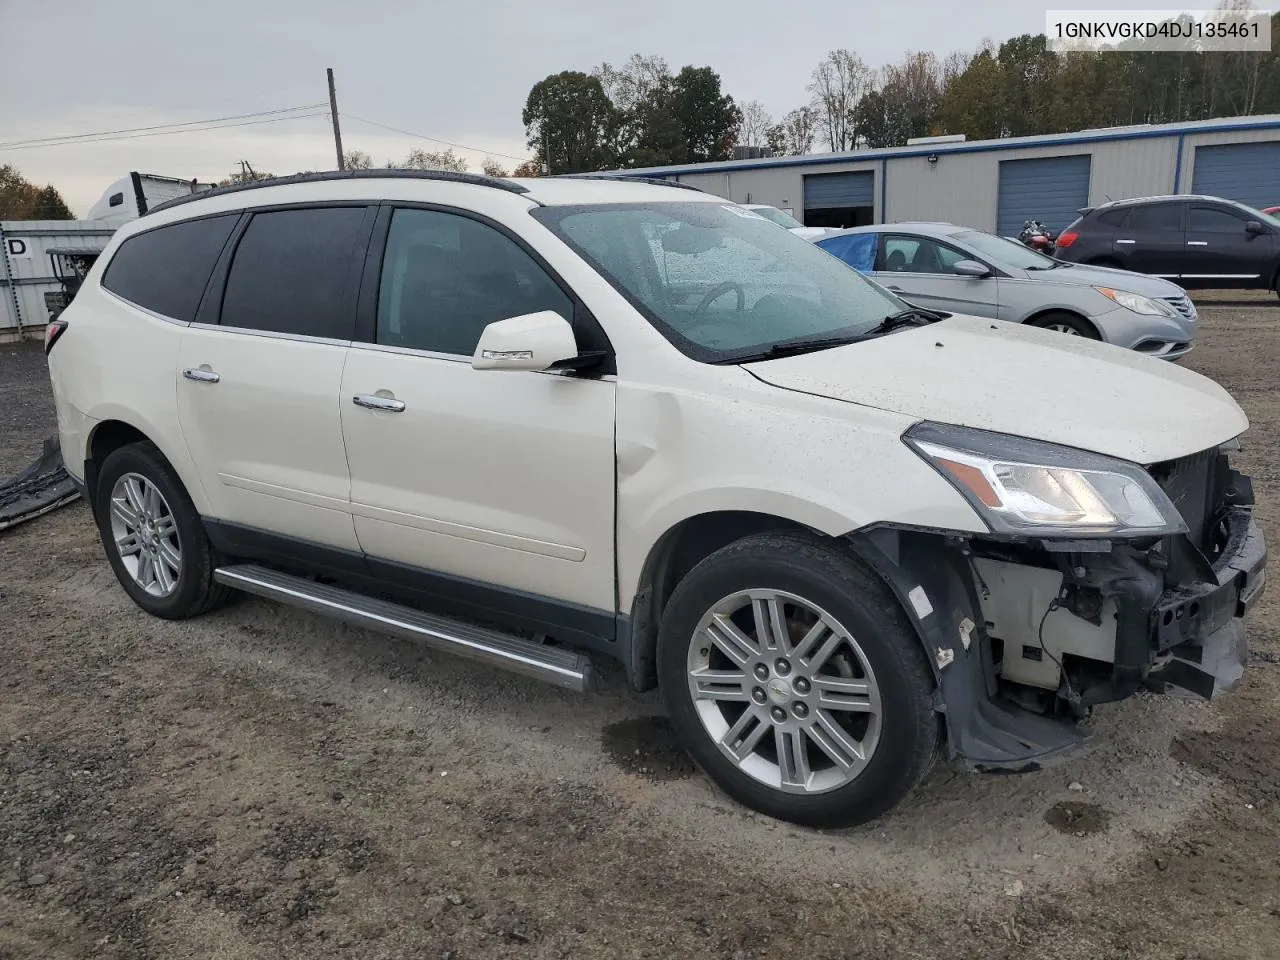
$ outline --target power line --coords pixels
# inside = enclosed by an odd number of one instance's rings
[[[7,148],[15,150],[70,145],[81,145],[122,140],[128,140],[165,135],[197,133],[246,126],[328,116],[327,110],[316,112],[273,117],[185,129],[172,129],[118,136],[104,136],[91,139],[67,140],[51,143],[34,143]]]
[[[159,131],[255,118],[315,109],[326,106],[322,103],[312,104],[202,120],[137,127],[70,135],[63,135],[0,143],[0,149],[13,149],[30,146],[55,145],[61,142],[78,142],[93,138],[138,133],[146,131]]]
[[[529,161],[529,156],[521,157],[504,154],[497,151],[483,149],[438,138],[423,135],[342,112],[342,117],[407,136],[462,149],[491,155],[521,162]]]

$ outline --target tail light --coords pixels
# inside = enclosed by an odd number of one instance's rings
[[[1056,246],[1060,249],[1070,247],[1079,237],[1079,233],[1072,231],[1065,231],[1057,237]]]
[[[49,322],[46,328],[44,340],[44,352],[47,355],[68,327],[67,321],[61,320],[54,320]]]

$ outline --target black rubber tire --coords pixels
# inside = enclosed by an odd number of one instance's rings
[[[210,544],[198,512],[172,467],[155,446],[149,443],[140,442],[120,447],[107,456],[100,466],[95,500],[97,525],[108,560],[124,590],[141,609],[157,617],[175,620],[192,618],[207,612],[229,599],[233,591],[213,581],[213,572],[221,561]],[[150,595],[135,582],[124,567],[110,528],[111,492],[119,476],[129,472],[140,474],[156,486],[167,502],[174,516],[182,559],[177,589],[167,597],[159,598]]]
[[[1101,336],[1091,323],[1079,316],[1065,311],[1052,311],[1028,321],[1028,325],[1043,328],[1058,324],[1069,326],[1076,331],[1079,336],[1094,340],[1101,340]]]
[[[915,787],[931,767],[938,747],[940,723],[933,705],[934,678],[919,640],[897,600],[881,579],[849,551],[811,534],[768,533],[751,536],[725,547],[703,560],[679,583],[664,611],[659,637],[658,660],[659,684],[675,730],[694,762],[731,797],[750,808],[771,817],[811,827],[847,827],[870,821],[896,805]],[[687,684],[687,655],[700,619],[713,604],[738,590],[764,587],[795,593],[823,607],[854,633],[879,682],[884,716],[880,741],[866,768],[855,780],[834,790],[816,795],[789,794],[770,788],[741,771],[719,751],[696,714]]]

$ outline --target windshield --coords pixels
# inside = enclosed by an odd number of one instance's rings
[[[536,208],[532,214],[572,247],[634,305],[670,341],[685,354],[703,362],[732,362],[765,352],[775,344],[802,339],[857,336],[875,328],[886,317],[909,306],[818,247],[733,204],[660,202]]]
[[[802,223],[792,216],[777,208],[767,206],[747,207],[747,209],[788,229],[804,227]]]
[[[1018,242],[998,236],[976,231],[966,231],[954,235],[953,239],[968,246],[974,251],[1002,266],[1026,270],[1048,270],[1060,266],[1058,262],[1035,251]]]

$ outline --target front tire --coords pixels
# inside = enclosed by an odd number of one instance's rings
[[[876,818],[903,799],[927,772],[937,748],[939,726],[932,702],[934,683],[920,643],[896,599],[879,578],[847,551],[816,537],[794,532],[755,535],[723,548],[697,565],[678,585],[664,613],[658,650],[660,686],[676,732],[694,761],[732,798],[768,816],[812,827],[849,827]]]
[[[198,512],[170,464],[151,443],[135,443],[119,448],[107,456],[100,469],[95,501],[97,523],[107,557],[122,587],[141,609],[163,619],[186,619],[207,612],[226,600],[231,591],[212,580],[218,559],[207,538]]]
[[[1029,325],[1062,333],[1073,336],[1077,336],[1100,341],[1100,336],[1096,329],[1087,321],[1077,315],[1063,311],[1054,311],[1029,321]]]

